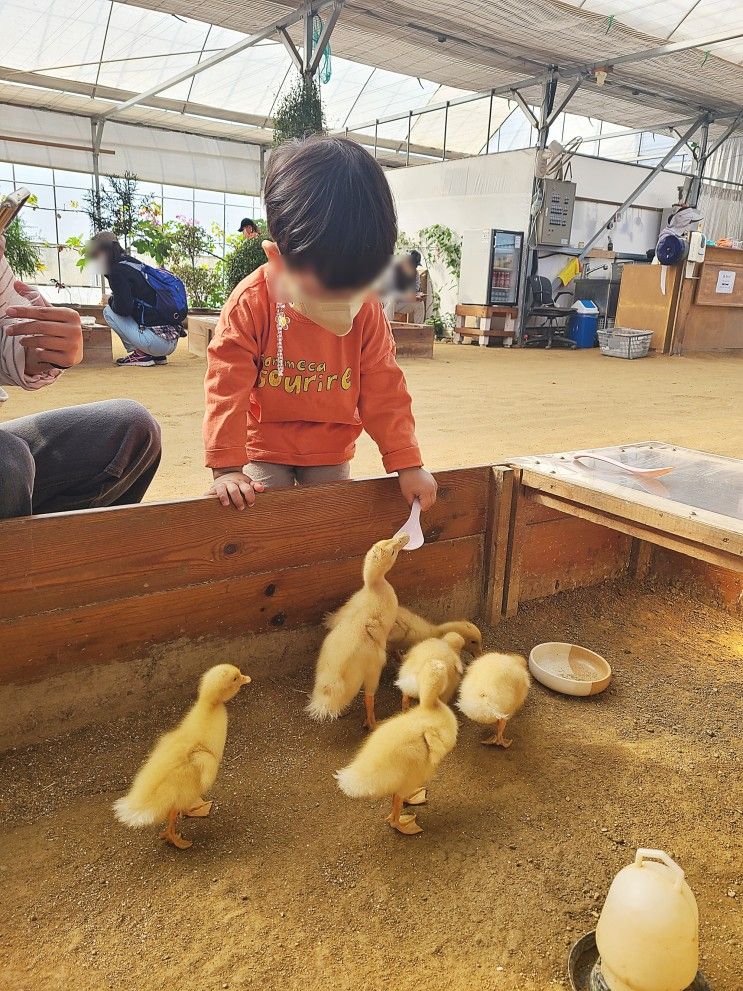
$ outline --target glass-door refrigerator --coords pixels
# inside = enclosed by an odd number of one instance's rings
[[[463,235],[459,293],[458,303],[497,306],[515,306],[518,299],[523,241],[523,232],[500,230],[465,231]]]

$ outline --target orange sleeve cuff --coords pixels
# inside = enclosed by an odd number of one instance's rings
[[[423,463],[420,450],[416,445],[411,447],[396,451],[383,456],[383,462],[385,470],[389,473],[408,468],[416,468],[421,467]]]
[[[231,448],[207,450],[205,460],[206,467],[210,468],[243,467],[246,463],[247,459],[245,445],[241,448]]]

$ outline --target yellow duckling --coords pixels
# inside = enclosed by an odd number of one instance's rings
[[[167,827],[160,836],[180,849],[187,849],[192,843],[180,836],[175,828],[180,814],[196,817],[208,816],[213,801],[206,801],[201,797],[215,782],[226,742],[228,717],[225,703],[234,697],[243,685],[250,683],[251,679],[232,664],[221,664],[211,668],[202,675],[196,702],[176,727],[161,737],[137,774],[128,794],[114,803],[115,816],[124,824],[136,828],[167,820]]]
[[[366,740],[351,763],[334,775],[341,790],[350,797],[377,799],[392,795],[392,809],[387,821],[391,827],[407,836],[422,832],[414,814],[401,814],[405,796],[418,794],[435,773],[443,759],[455,746],[458,729],[457,720],[450,708],[439,699],[447,684],[447,669],[441,661],[432,660],[419,675],[420,705],[385,721]]]
[[[449,632],[439,639],[433,638],[425,640],[411,648],[406,655],[401,666],[395,683],[402,693],[402,709],[407,712],[412,698],[419,699],[419,676],[430,661],[439,660],[444,664],[447,674],[447,683],[440,697],[443,702],[447,704],[451,701],[461,681],[464,670],[460,655],[465,643],[464,638],[459,633]]]
[[[315,683],[306,711],[314,720],[335,719],[345,710],[363,686],[366,717],[365,725],[372,730],[376,725],[374,701],[382,670],[386,661],[386,642],[397,612],[397,597],[386,577],[409,538],[406,533],[396,537],[377,542],[366,554],[363,571],[364,584],[335,615],[331,628],[322,645],[316,666]]]
[[[482,654],[482,639],[480,630],[476,625],[466,620],[459,620],[438,624],[434,624],[399,605],[394,625],[388,639],[388,647],[399,654],[409,649],[424,640],[441,637],[450,632],[458,633],[464,640],[466,649],[474,658]]]
[[[525,657],[514,654],[487,653],[481,656],[470,665],[462,681],[458,702],[459,709],[472,720],[495,729],[491,736],[483,740],[482,744],[510,747],[513,741],[503,736],[507,722],[523,705],[528,693],[531,681]]]

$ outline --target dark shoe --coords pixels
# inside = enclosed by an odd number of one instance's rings
[[[116,364],[120,366],[128,366],[151,367],[155,365],[156,360],[150,355],[138,350],[134,350],[129,354],[124,357],[117,359]]]
[[[168,362],[167,356],[160,356],[158,357],[154,357],[154,362],[155,366],[166,365]]]

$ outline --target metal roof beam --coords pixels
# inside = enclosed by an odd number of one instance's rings
[[[306,18],[307,11],[302,8],[293,11],[254,34],[241,40],[233,45],[159,83],[145,91],[132,97],[120,105],[107,111],[101,116],[101,120],[106,120],[202,72],[242,52],[277,33],[282,28],[286,28]],[[311,14],[316,13],[335,2],[335,0],[318,0],[312,5]]]
[[[335,0],[331,14],[324,26],[311,59],[308,70],[310,75],[313,77],[319,66],[325,49],[329,41],[342,9],[344,0]]]
[[[637,198],[650,184],[653,180],[665,167],[682,147],[702,125],[709,125],[709,116],[703,113],[693,123],[690,127],[669,150],[666,154],[609,218],[594,234],[585,244],[578,256],[579,261],[583,260],[590,249],[598,240],[602,233],[610,227],[624,210],[635,202]]]
[[[590,67],[592,69],[611,67],[650,60],[694,49],[706,50],[713,45],[743,37],[743,31],[739,28],[721,33],[691,40],[672,42],[656,47],[619,56],[610,56],[603,60],[592,63]]]

